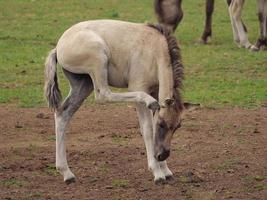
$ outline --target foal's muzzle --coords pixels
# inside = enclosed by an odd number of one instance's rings
[[[170,150],[165,150],[167,149],[163,148],[162,151],[161,151],[156,155],[155,156],[156,160],[158,161],[162,161],[166,160],[169,156],[170,154]]]

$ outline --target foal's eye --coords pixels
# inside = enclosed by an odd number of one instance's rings
[[[159,122],[159,127],[162,128],[166,128],[166,123],[165,122],[161,122],[160,124]]]

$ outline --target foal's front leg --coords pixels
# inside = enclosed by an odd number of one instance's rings
[[[173,173],[171,171],[168,167],[167,165],[167,161],[166,160],[162,162],[160,162],[160,167],[165,176],[166,179],[171,179],[173,177]]]
[[[153,130],[152,115],[151,111],[146,108],[143,104],[137,104],[136,106],[140,124],[141,132],[143,136],[146,148],[148,163],[148,168],[153,171],[152,172],[154,176],[154,180],[156,184],[157,183],[163,182],[172,175],[172,172],[168,169],[166,161],[162,162],[159,162],[155,159],[154,154]]]
[[[129,92],[115,93],[111,91],[108,85],[108,75],[107,64],[107,60],[103,59],[104,60],[99,60],[97,67],[93,67],[93,68],[89,73],[93,81],[96,101],[101,102],[128,102],[141,103],[145,104],[147,108],[151,109],[152,111],[156,111],[159,107],[157,100],[153,98],[153,97],[146,93],[141,91],[133,92]]]

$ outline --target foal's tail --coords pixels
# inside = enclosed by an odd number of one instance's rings
[[[56,69],[57,65],[57,56],[56,49],[54,49],[50,51],[45,63],[45,81],[44,94],[48,103],[49,107],[53,108],[54,110],[58,110],[59,106],[60,107],[62,96],[58,86]]]

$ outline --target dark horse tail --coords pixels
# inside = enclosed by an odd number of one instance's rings
[[[56,49],[54,49],[50,51],[45,63],[45,81],[44,94],[49,106],[55,110],[58,110],[60,106],[62,97],[61,93],[58,86],[57,75],[57,68],[56,70],[57,64],[57,56]]]

